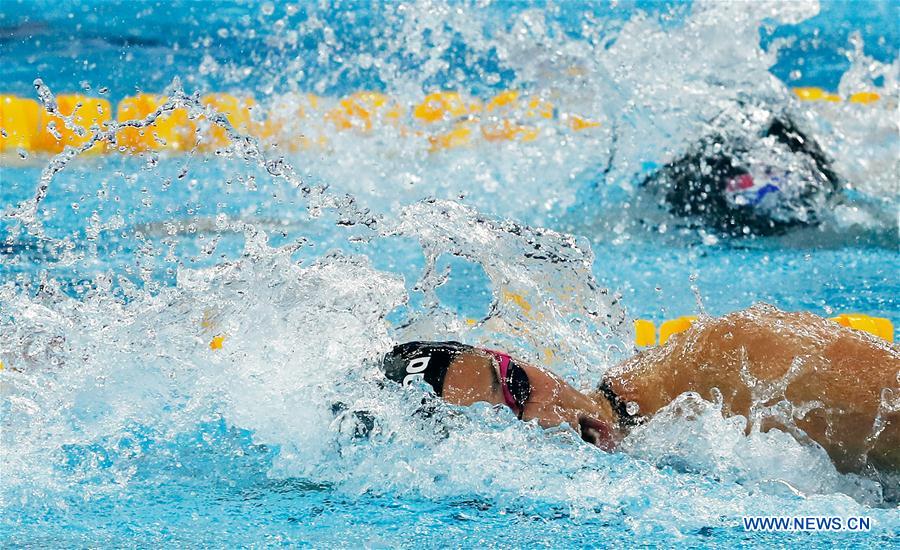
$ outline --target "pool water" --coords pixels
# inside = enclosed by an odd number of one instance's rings
[[[789,545],[890,547],[898,545],[900,488],[836,470],[823,451],[778,432],[745,434],[741,419],[723,419],[715,403],[686,400],[691,416],[656,420],[611,455],[583,443],[571,433],[518,422],[505,410],[434,403],[434,414],[423,416],[421,389],[382,387],[374,360],[398,340],[450,338],[507,349],[558,372],[579,388],[592,388],[605,370],[635,352],[631,320],[725,313],[759,302],[826,315],[858,311],[900,322],[900,236],[898,232],[898,4],[891,2],[609,2],[442,2],[298,4],[86,1],[19,1],[0,4],[0,93],[37,99],[37,92],[82,93],[119,102],[142,91],[174,96],[193,118],[210,115],[193,95],[221,91],[255,98],[263,113],[309,106],[308,92],[321,97],[323,112],[354,91],[381,91],[409,112],[430,92],[453,89],[484,103],[506,89],[553,102],[553,117],[527,121],[537,138],[473,139],[462,146],[441,146],[434,126],[377,119],[369,130],[338,131],[325,116],[307,115],[300,131],[321,144],[299,148],[234,138],[231,145],[171,153],[49,155],[34,151],[5,152],[0,165],[0,473],[0,537],[14,547],[150,546],[553,547]],[[783,106],[804,123],[848,183],[840,204],[821,213],[822,224],[773,236],[732,237],[672,216],[644,200],[638,181],[708,129],[711,112],[748,97]],[[866,516],[874,521],[868,533],[747,533],[740,518],[760,515]],[[841,101],[800,101],[791,88],[817,87],[839,94]],[[863,105],[846,99],[860,91],[876,91],[880,100]],[[582,130],[567,127],[569,114],[600,123]],[[365,411],[375,424],[360,436],[356,411]],[[48,182],[46,197],[36,202],[40,182]]]

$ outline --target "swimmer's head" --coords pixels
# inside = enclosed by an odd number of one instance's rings
[[[407,374],[406,368],[410,360],[414,359],[417,351],[423,347],[425,343],[417,342],[411,342],[403,344],[397,345],[383,357],[382,361],[381,368],[386,378],[400,384],[402,384]]]
[[[423,382],[431,387],[435,393],[453,404],[467,404],[482,402],[508,406],[521,420],[534,421],[546,428],[567,424],[585,440],[607,450],[613,448],[618,438],[614,411],[606,401],[600,401],[580,392],[558,377],[540,368],[519,363],[505,353],[475,348],[455,342],[411,342],[395,346],[382,360],[382,369],[386,378],[404,386]],[[451,364],[456,364],[445,388],[444,380]]]
[[[457,342],[408,342],[396,346],[383,357],[382,368],[386,378],[404,386],[423,381],[432,387],[434,391],[438,396],[442,395],[445,376],[448,368],[458,354],[473,349]]]
[[[661,201],[672,214],[711,226],[729,234],[778,234],[793,226],[818,224],[827,210],[831,199],[839,190],[842,181],[832,169],[830,160],[811,137],[801,131],[788,114],[740,100],[710,123],[709,133],[698,138],[686,150],[646,177],[641,185],[661,195]]]

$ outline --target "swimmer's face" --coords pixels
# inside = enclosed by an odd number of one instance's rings
[[[606,401],[598,401],[580,392],[552,373],[536,367],[518,363],[526,373],[532,388],[522,410],[521,418],[525,421],[536,420],[542,427],[549,428],[567,424],[582,436],[584,440],[610,451],[617,439],[614,414]],[[500,405],[505,405],[503,392],[496,373],[495,359],[487,354],[474,351],[458,355],[448,370],[444,381],[443,398],[450,403],[462,405],[484,402]]]

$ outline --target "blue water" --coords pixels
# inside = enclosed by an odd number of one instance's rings
[[[194,2],[139,3],[143,9],[135,9],[130,2],[116,0],[61,3],[47,0],[8,0],[2,13],[4,58],[15,60],[1,68],[5,92],[30,95],[32,81],[38,76],[59,90],[79,90],[83,81],[98,89],[105,86],[114,100],[138,90],[155,91],[166,87],[176,75],[188,79],[199,88],[245,87],[252,90],[266,69],[238,77],[184,71],[183,67],[197,67],[206,54],[221,62],[247,57],[266,59],[265,39],[274,33],[272,28],[258,24],[259,3],[221,2],[214,11]],[[867,54],[880,61],[894,61],[898,50],[897,3],[886,1],[824,1],[819,14],[798,24],[768,25],[759,32],[764,46],[779,37],[790,37],[792,42],[780,51],[772,73],[791,85],[834,88],[850,64],[844,53],[850,33],[860,32]],[[614,27],[641,11],[653,14],[671,13],[675,23],[690,9],[690,2],[630,0],[609,4],[576,1],[561,3],[546,11],[549,18],[561,23],[561,30],[576,36],[581,33],[580,22],[587,13],[596,16],[607,27]],[[385,24],[383,8],[363,8],[357,1],[337,1],[324,13],[316,13],[339,30],[343,44],[352,51],[369,48],[365,32],[370,27]],[[338,94],[364,87],[382,89],[389,85],[372,73],[339,67],[337,62],[329,62],[290,80],[309,90],[322,74],[339,73],[339,77],[322,92]],[[503,19],[515,13],[548,5],[546,1],[533,1],[493,3],[485,15],[500,29]],[[515,78],[513,71],[503,70],[489,52],[477,61],[485,67],[501,74],[496,83],[479,82],[476,71],[465,75],[473,87],[501,89]],[[310,35],[293,45],[292,55],[311,56],[322,36]],[[288,25],[307,19],[314,10],[304,3],[296,3],[297,12],[287,17]],[[219,35],[218,29],[253,27],[255,36]],[[465,42],[447,52],[459,61],[467,55]],[[442,86],[454,79],[445,74],[425,85]],[[286,16],[285,6],[274,5],[271,20]],[[133,65],[153,67],[149,70],[134,71]],[[791,77],[791,71],[800,69],[802,74]]]
[[[262,105],[299,90],[331,97],[362,89],[383,90],[412,104],[426,92],[449,87],[486,99],[498,90],[560,88],[559,96],[621,131],[614,154],[604,136],[493,144],[429,154],[402,135],[332,136],[334,147],[286,155],[304,184],[272,176],[239,153],[80,157],[58,173],[37,212],[39,229],[15,216],[16,206],[30,201],[49,158],[35,154],[0,165],[0,359],[14,368],[2,371],[0,540],[13,547],[152,546],[553,547],[790,545],[892,547],[900,530],[896,502],[884,502],[873,480],[838,474],[821,452],[774,434],[743,434],[714,415],[699,415],[692,455],[602,453],[564,432],[545,432],[485,407],[442,408],[437,420],[415,414],[421,396],[377,387],[368,359],[403,337],[445,336],[515,346],[533,360],[552,347],[556,369],[577,385],[590,388],[604,370],[633,351],[628,319],[729,312],[760,301],[825,315],[855,310],[900,321],[900,244],[896,226],[896,133],[880,132],[872,121],[891,106],[793,106],[818,123],[816,136],[854,179],[852,209],[834,212],[822,226],[773,237],[733,238],[637,210],[635,183],[703,118],[692,85],[717,74],[723,97],[733,87],[792,102],[787,86],[817,86],[838,91],[843,76],[868,62],[897,63],[899,6],[894,2],[823,2],[818,14],[793,23],[771,20],[738,22],[772,57],[696,59],[692,67],[643,68],[653,60],[625,47],[638,31],[672,51],[731,51],[720,35],[695,37],[683,27],[707,4],[668,2],[566,3],[417,3],[374,6],[339,1],[328,9],[249,2],[56,2],[9,0],[0,5],[0,91],[33,98],[36,77],[57,93],[83,92],[116,101],[137,91],[162,92],[177,78],[186,91],[251,93]],[[871,533],[746,534],[741,515],[864,515],[875,520]],[[327,205],[311,214],[303,185],[326,185],[328,197],[351,196],[381,221],[372,228],[346,222],[353,208]],[[336,400],[375,414],[379,429],[369,438],[352,437],[352,419],[330,412]],[[578,86],[553,67],[569,63],[589,74]],[[656,95],[633,83],[680,83]],[[896,83],[875,81],[897,105]],[[227,335],[222,351],[207,346],[214,333]],[[712,10],[717,25],[726,27],[735,16]],[[852,56],[857,32],[865,60]],[[531,309],[518,307],[508,293],[524,297]],[[842,139],[855,130],[865,137],[857,143]]]

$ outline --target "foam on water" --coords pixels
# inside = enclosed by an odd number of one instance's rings
[[[4,487],[4,500],[25,510],[62,507],[74,497],[83,507],[111,495],[127,495],[148,482],[170,482],[168,468],[209,469],[211,458],[228,449],[223,441],[192,460],[190,436],[201,424],[221,418],[226,424],[249,430],[254,444],[278,449],[273,462],[254,466],[274,479],[299,478],[330,485],[338,495],[385,494],[405,498],[478,499],[506,509],[542,514],[548,507],[559,507],[578,518],[623,513],[627,525],[640,535],[658,531],[686,534],[709,525],[727,525],[741,514],[780,514],[786,505],[795,514],[867,514],[890,526],[889,516],[839,495],[846,492],[864,503],[879,504],[879,489],[871,482],[837,474],[823,452],[803,446],[784,433],[744,435],[739,419],[723,420],[717,408],[686,396],[669,410],[692,408],[690,416],[665,412],[626,442],[625,451],[648,462],[623,455],[608,455],[582,443],[568,431],[549,432],[517,422],[508,411],[481,406],[460,409],[437,404],[433,415],[422,415],[418,388],[380,387],[369,359],[391,341],[383,315],[404,296],[397,277],[377,272],[360,259],[332,258],[301,269],[283,253],[273,252],[258,259],[184,277],[180,289],[162,293],[157,300],[120,305],[92,299],[67,307],[56,303],[52,316],[35,303],[16,325],[34,339],[29,320],[40,323],[48,337],[28,347],[29,360],[51,358],[5,376],[3,457],[9,481]],[[207,319],[228,336],[222,351],[209,351],[199,306],[218,310]],[[375,417],[370,437],[357,438],[353,412],[362,410]],[[149,433],[153,445],[173,445],[161,458],[134,442]],[[115,309],[118,326],[86,325],[100,310],[107,319]],[[240,485],[243,472],[226,470],[218,474]],[[340,400],[349,410],[334,417],[332,405]],[[66,328],[75,323],[87,328],[76,335]],[[240,446],[229,453],[245,454],[253,450]],[[65,339],[48,336],[65,331]]]
[[[289,112],[303,106],[308,118],[297,123],[307,133],[327,136],[331,143],[325,156],[313,151],[297,156],[305,170],[328,185],[367,200],[370,205],[410,201],[425,196],[464,200],[485,211],[538,224],[582,223],[567,215],[583,196],[603,197],[599,202],[636,210],[637,204],[609,200],[624,191],[628,197],[639,193],[635,185],[648,170],[680,155],[699,138],[712,132],[739,132],[748,119],[737,115],[749,101],[777,111],[785,108],[823,147],[852,187],[866,194],[841,206],[835,220],[826,207],[821,215],[840,229],[857,223],[871,230],[893,230],[896,199],[896,122],[886,115],[897,95],[897,65],[880,63],[862,54],[861,38],[854,36],[851,65],[839,90],[846,95],[859,90],[878,92],[886,101],[880,106],[799,103],[784,83],[768,72],[785,41],[774,41],[763,50],[758,39],[761,26],[795,23],[818,13],[818,1],[756,5],[702,2],[664,17],[639,12],[617,23],[614,9],[605,23],[585,23],[575,33],[556,10],[516,9],[501,23],[491,9],[454,9],[440,2],[420,2],[376,11],[387,27],[399,29],[394,39],[375,42],[372,49],[360,52],[356,34],[342,32],[354,14],[338,14],[327,21],[314,16],[293,26],[286,17],[277,20],[270,41],[285,47],[268,58],[263,87],[270,107]],[[475,135],[473,148],[491,150],[490,154],[474,155],[466,148],[429,154],[427,140],[377,121],[369,140],[352,133],[335,133],[316,119],[329,108],[310,109],[304,95],[281,90],[298,87],[292,76],[308,81],[320,93],[333,88],[333,80],[364,66],[373,80],[403,107],[415,106],[434,86],[459,89],[488,100],[500,83],[552,102],[558,113],[588,116],[602,123],[599,128],[576,135],[540,123],[541,139],[532,143],[490,143]],[[316,81],[305,71],[304,60],[292,57],[297,35],[324,35],[321,55],[344,59],[342,68]],[[763,151],[756,160],[802,173],[801,167]],[[603,215],[596,215],[594,232],[608,233],[614,228]],[[633,212],[628,228],[649,213]],[[440,125],[425,130],[440,133]]]

